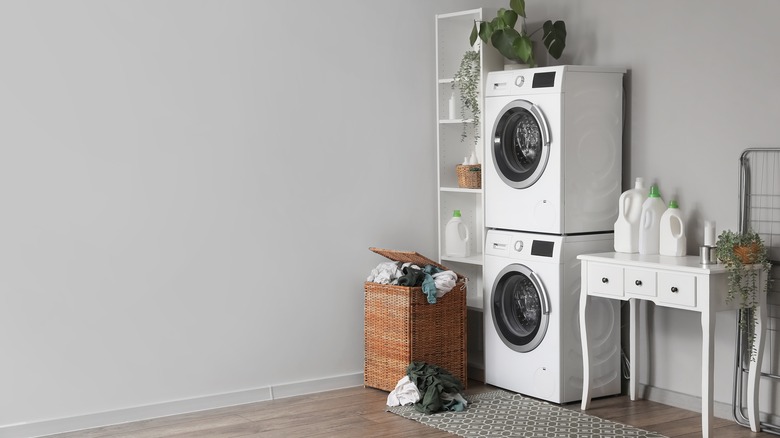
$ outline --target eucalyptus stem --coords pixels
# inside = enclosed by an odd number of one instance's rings
[[[469,136],[467,119],[472,118],[473,138],[475,146],[481,137],[480,134],[480,111],[479,98],[480,94],[479,87],[481,75],[480,60],[479,52],[471,50],[464,53],[459,67],[454,76],[454,80],[452,86],[453,90],[458,87],[461,105],[461,117],[463,121],[463,130],[461,136],[461,141],[463,141]]]

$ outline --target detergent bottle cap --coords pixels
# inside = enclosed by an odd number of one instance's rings
[[[637,177],[635,180],[635,187],[636,189],[640,189],[644,188],[644,178],[640,177]]]
[[[669,203],[668,208],[670,208],[674,209],[678,208],[678,205],[676,200],[671,200]]]
[[[461,213],[460,210],[454,210],[453,213],[453,217],[461,217]]]
[[[660,193],[658,188],[656,185],[652,185],[650,188],[649,198],[658,198],[660,197]]]

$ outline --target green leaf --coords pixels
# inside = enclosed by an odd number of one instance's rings
[[[475,20],[469,39],[470,46],[472,46],[473,47],[475,43],[478,36],[477,23]]]
[[[526,17],[525,8],[525,1],[523,0],[510,0],[510,8],[520,16],[525,17]]]
[[[559,59],[566,45],[566,37],[567,33],[564,21],[556,21],[554,24],[550,19],[543,24],[544,35],[543,40],[545,46],[552,57],[556,59]]]
[[[520,34],[513,28],[507,28],[494,31],[491,40],[492,45],[506,58],[519,61],[521,60],[518,55],[514,47],[515,41],[520,38]]]
[[[492,27],[493,31],[507,28],[507,26],[502,17],[503,16],[497,15],[490,23]]]
[[[513,42],[513,48],[520,60],[531,65],[533,68],[535,63],[534,61],[532,51],[533,46],[531,41],[528,36],[521,36]]]
[[[505,23],[507,28],[514,28],[518,18],[518,14],[512,10],[507,10],[501,9],[498,13],[498,17]]]
[[[494,30],[494,25],[490,22],[482,22],[479,31],[479,35],[483,42],[487,43],[490,42],[491,37]]]

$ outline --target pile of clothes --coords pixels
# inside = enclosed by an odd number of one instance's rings
[[[457,274],[450,270],[443,270],[433,265],[427,265],[423,268],[409,262],[383,262],[373,269],[370,275],[368,276],[367,281],[381,284],[387,284],[414,287],[421,286],[426,296],[428,303],[436,303],[436,299],[441,297],[445,294],[453,289],[457,281]]]
[[[462,411],[467,407],[467,402],[463,396],[462,392],[464,388],[461,382],[441,367],[423,362],[412,362],[407,368],[407,375],[400,379],[394,390],[387,396],[387,406],[396,406],[413,404],[417,411],[429,414],[441,411]]]

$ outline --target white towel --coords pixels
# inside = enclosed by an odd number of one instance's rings
[[[391,391],[387,398],[387,406],[391,407],[411,404],[415,403],[421,399],[421,395],[415,384],[411,381],[407,375],[400,379],[393,391]]]

